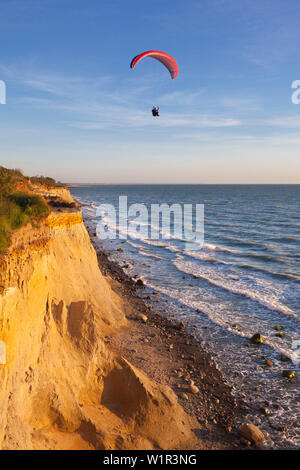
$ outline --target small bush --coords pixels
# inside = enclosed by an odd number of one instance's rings
[[[9,245],[11,231],[21,227],[29,221],[33,222],[36,217],[48,215],[49,211],[49,208],[45,201],[39,196],[21,192],[5,195],[0,195],[0,253],[3,253]]]
[[[37,195],[25,191],[30,189],[30,183],[37,184],[50,188],[64,185],[57,183],[54,179],[42,176],[38,176],[31,178],[25,177],[19,169],[8,169],[0,166],[0,254],[5,252],[10,243],[11,231],[21,227],[30,221],[34,226],[38,222],[37,218],[47,215],[50,209],[44,199]]]
[[[62,183],[58,182],[56,182],[53,178],[41,176],[34,176],[36,177],[31,177],[30,180],[32,184],[36,184],[44,186],[48,188],[52,188],[64,186]]]
[[[23,211],[24,214],[30,217],[34,217],[46,214],[50,211],[47,205],[41,197],[37,195],[33,195],[21,192],[17,192],[9,196],[10,201],[12,202]]]

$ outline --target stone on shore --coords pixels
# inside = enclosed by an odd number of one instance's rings
[[[283,339],[284,337],[285,339],[285,335],[286,336],[284,332],[279,332],[281,333],[276,333],[276,337],[279,337]]]
[[[248,447],[251,446],[251,441],[247,440],[248,439],[241,438],[240,440],[241,444]]]
[[[251,338],[251,342],[254,344],[260,344],[264,341],[264,337],[259,333],[254,334]]]
[[[145,324],[148,320],[148,317],[146,315],[142,314],[139,314],[135,317],[138,319],[144,322]]]
[[[248,440],[255,444],[257,444],[264,441],[264,435],[258,427],[250,423],[243,423],[241,427],[241,432],[246,440]]]
[[[281,355],[281,361],[284,362],[288,362],[289,360],[290,359],[286,356],[282,354]]]
[[[261,407],[260,410],[261,413],[265,415],[268,415],[270,413],[269,408]]]
[[[284,370],[282,373],[283,377],[285,377],[291,379],[295,377],[295,372],[291,370]]]
[[[195,385],[193,380],[191,380],[190,384],[188,389],[190,393],[195,394],[199,393],[199,388]]]

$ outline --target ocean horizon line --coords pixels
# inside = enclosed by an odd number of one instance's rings
[[[111,186],[109,185],[118,186],[135,186],[133,185],[140,186],[162,186],[160,185],[169,186],[182,186],[186,185],[191,186],[300,186],[300,183],[148,183],[140,182],[132,183],[134,182],[122,183],[113,182],[105,183],[95,183],[97,182],[91,183],[67,183],[66,181],[65,185],[69,187],[75,187],[98,186]]]

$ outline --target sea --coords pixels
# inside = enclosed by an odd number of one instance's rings
[[[157,311],[171,319],[185,322],[188,330],[213,357],[226,382],[231,386],[233,394],[245,404],[249,420],[260,427],[267,436],[267,442],[274,448],[300,448],[300,398],[299,394],[300,376],[300,185],[89,185],[69,188],[74,197],[83,204],[82,209],[84,221],[94,235],[100,224],[108,230],[113,223],[113,215],[99,211],[99,206],[105,204],[114,205],[118,217],[120,196],[127,196],[128,205],[143,204],[150,210],[152,204],[204,205],[204,238],[187,245],[184,237],[176,236],[174,228],[177,221],[171,220],[169,233],[159,227],[152,227],[161,237],[152,240],[145,232],[145,226],[150,229],[153,221],[145,216],[140,224],[143,228],[137,236],[137,230],[126,238],[124,224],[119,229],[120,238],[103,240],[93,236],[93,242],[106,252],[111,260],[119,264],[130,277],[144,280],[145,287],[139,288],[139,294]],[[259,332],[265,339],[261,345],[252,345],[251,336]],[[295,378],[290,380],[282,376],[285,369],[295,372]],[[128,223],[135,224],[134,216]],[[266,359],[272,362],[271,366],[266,364]]]

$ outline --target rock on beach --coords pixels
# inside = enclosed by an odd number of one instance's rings
[[[255,444],[257,444],[264,441],[264,435],[260,429],[256,426],[250,423],[243,423],[241,427],[241,432],[245,439],[249,440],[250,441]]]

